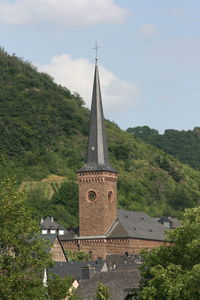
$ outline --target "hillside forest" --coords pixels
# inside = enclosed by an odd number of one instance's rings
[[[70,92],[67,88],[57,85],[49,75],[41,73],[30,63],[13,55],[9,55],[4,49],[0,49],[0,164],[0,174],[1,180],[8,177],[16,180],[20,191],[25,194],[28,207],[33,208],[35,219],[49,215],[53,215],[57,221],[67,227],[78,225],[78,190],[76,180],[76,170],[83,166],[87,148],[87,141],[89,118],[89,110],[84,106],[84,102],[79,94]],[[119,171],[118,192],[118,206],[123,209],[143,211],[153,216],[181,216],[183,209],[200,205],[200,170],[199,159],[200,153],[199,146],[200,140],[198,128],[190,132],[166,131],[164,135],[160,135],[156,132],[145,137],[132,130],[123,131],[114,122],[106,121],[110,160],[112,166]],[[188,141],[190,137],[191,143],[187,142],[187,149],[182,146],[184,139]],[[177,147],[173,147],[175,140]]]
[[[128,128],[127,132],[131,133],[135,136],[143,140],[143,141],[153,145],[169,154],[173,155],[175,157],[180,161],[191,166],[196,169],[200,169],[200,127],[196,127],[192,130],[184,130],[180,131],[172,129],[168,129],[164,131],[164,134],[159,134],[158,130],[150,128],[147,126],[136,126],[138,127]]]

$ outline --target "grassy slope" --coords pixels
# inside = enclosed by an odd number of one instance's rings
[[[71,94],[69,90],[55,84],[48,75],[40,73],[28,63],[24,62],[16,57],[7,55],[4,50],[0,50],[0,132],[1,136],[0,143],[0,177],[16,174],[19,182],[40,180],[52,174],[63,176],[68,180],[75,180],[76,176],[75,172],[83,163],[86,151],[89,111],[83,107],[83,103],[79,96]],[[120,207],[145,211],[153,215],[175,214],[184,208],[199,204],[200,194],[200,172],[194,170],[188,166],[182,164],[172,157],[152,146],[147,144],[118,128],[116,124],[107,121],[108,140],[111,163],[119,170],[118,198]]]

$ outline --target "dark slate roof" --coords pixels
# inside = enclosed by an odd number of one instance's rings
[[[63,227],[63,226],[58,224],[58,223],[54,221],[53,217],[50,217],[48,216],[42,220],[40,225],[41,229],[49,230],[48,231],[48,232],[52,229],[56,230],[56,233],[59,237],[61,241],[61,239],[63,240],[72,239],[77,237],[76,229],[68,229],[68,230]],[[64,235],[60,235],[59,233],[59,230],[64,230]],[[43,236],[49,235],[51,234],[43,234]]]
[[[39,235],[40,238],[48,240],[51,242],[52,245],[57,238],[57,235],[55,234],[46,234],[44,235]]]
[[[59,228],[59,224],[54,221],[53,217],[48,216],[42,221],[41,222],[41,229],[53,229],[57,230]]]
[[[69,240],[77,238],[78,235],[77,234],[75,231],[75,230],[72,229],[70,230],[71,229],[67,230],[65,229],[64,231],[64,235],[60,235],[59,238],[61,240]]]
[[[116,272],[118,271],[115,271],[111,272],[103,272],[95,274],[91,279],[85,280],[81,280],[76,292],[79,295],[85,300],[93,299],[95,295],[99,282],[100,282],[107,286],[111,295],[111,300],[124,300],[130,290],[135,289],[133,288],[138,289],[140,280],[139,273],[138,271],[124,271]]]
[[[42,235],[43,234],[36,236],[38,237],[33,237],[29,240],[29,244],[30,243],[37,238],[42,239],[49,241],[51,245],[48,245],[48,248],[46,250],[47,253],[49,253],[51,249],[51,246],[57,238],[57,235],[55,234],[48,234]]]
[[[37,238],[42,239],[48,240],[52,245],[57,238],[58,238],[56,234],[44,234],[46,235],[41,234],[36,237],[31,238],[29,241],[30,242],[31,242]]]
[[[108,271],[115,271],[113,270],[119,271],[132,270],[138,270],[142,263],[142,259],[141,255],[137,254],[128,254],[127,252],[123,255],[119,255],[111,254],[107,255],[106,260]]]
[[[86,164],[77,172],[94,171],[99,171],[118,172],[112,168],[109,163],[107,140],[105,127],[104,120],[103,109],[101,95],[99,75],[98,66],[96,63],[95,70],[93,88],[92,101],[90,117],[90,124],[87,155]]]
[[[118,210],[118,217],[117,219],[111,228],[107,235],[109,238],[126,237],[130,237],[134,238],[154,240],[163,241],[165,237],[165,233],[166,229],[163,225],[158,222],[153,218],[142,212],[129,211],[123,210]]]
[[[124,210],[118,210],[118,217],[109,230],[106,235],[106,238],[128,238],[126,237],[134,238],[152,240],[163,241],[165,238],[165,233],[168,229],[159,223],[157,219],[149,216],[145,213],[141,212],[130,211]],[[78,232],[74,230],[67,230],[63,236],[59,236],[60,240],[69,240],[78,239]]]
[[[70,262],[55,262],[53,266],[53,267],[48,269],[48,273],[51,273],[56,274],[62,277],[67,276],[71,276],[71,277],[76,279],[79,280],[82,278],[82,267],[89,265],[95,269],[95,273],[101,272],[102,269],[105,263],[103,260],[99,262],[95,261],[88,261]]]

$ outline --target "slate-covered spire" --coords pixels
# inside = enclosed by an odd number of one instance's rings
[[[102,171],[117,172],[110,166],[109,162],[107,140],[104,122],[103,108],[102,104],[100,84],[98,67],[97,62],[97,58],[96,60],[94,78],[93,88],[92,101],[90,119],[90,124],[88,144],[87,157],[85,166],[78,171]]]

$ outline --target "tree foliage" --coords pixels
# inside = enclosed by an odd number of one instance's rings
[[[74,216],[78,216],[79,209],[78,211],[79,204],[78,187],[77,183],[72,181],[67,181],[69,182],[64,182],[60,187],[58,191],[53,195],[52,199],[52,203],[55,204],[60,204],[64,206],[68,212],[69,213]]]
[[[1,69],[0,80],[0,133],[1,137],[0,144],[0,155],[2,167],[2,174],[8,172],[4,167],[13,165],[17,168],[18,178],[42,178],[51,173],[64,174],[64,166],[63,162],[65,158],[68,165],[78,167],[80,162],[81,156],[77,155],[77,150],[73,140],[76,135],[82,140],[86,130],[88,122],[86,117],[89,111],[82,107],[83,101],[78,95],[74,95],[67,89],[57,85],[53,81],[47,74],[40,73],[29,63],[25,62],[15,56],[8,55],[4,50],[0,49],[0,65]]]
[[[110,298],[110,294],[107,286],[104,285],[104,284],[100,282],[98,285],[95,298],[93,299],[96,300],[109,300]]]
[[[77,251],[69,250],[65,250],[65,251],[68,261],[88,261],[92,259],[91,256],[91,254],[89,253],[87,253],[83,251]]]
[[[61,300],[65,299],[72,300],[79,300],[80,298],[75,294],[73,289],[72,286],[74,280],[70,277],[68,277],[60,278],[58,275],[54,274],[50,274],[48,282],[47,292],[48,290],[48,296],[50,300]]]
[[[0,226],[1,230],[0,239],[0,299],[5,300],[24,300],[28,299],[43,300],[47,299],[52,300],[61,300],[68,295],[68,296],[73,297],[68,299],[78,299],[72,293],[68,293],[69,290],[73,281],[72,278],[65,278],[63,279],[55,275],[52,275],[48,278],[47,287],[43,286],[43,278],[44,270],[53,265],[49,253],[49,244],[46,240],[39,238],[39,227],[33,216],[33,212],[27,207],[24,195],[18,191],[18,185],[12,180],[8,179],[0,182]]]
[[[144,141],[149,143],[159,148],[172,155],[182,162],[191,165],[193,168],[200,169],[200,128],[196,126],[193,130],[181,131],[170,129],[165,130],[164,134],[160,134],[156,129],[152,129],[147,126],[138,127],[128,128],[127,132],[131,133],[138,137]]]
[[[143,138],[151,136],[157,136],[159,134],[158,130],[150,128],[151,127],[145,126],[139,126],[135,127],[131,128],[131,127],[127,129],[127,132],[131,133],[141,138]]]
[[[31,213],[27,208],[23,199],[23,196],[17,192],[17,186],[11,181],[7,180],[0,183],[0,204],[1,208],[0,213],[0,226],[1,230],[0,241],[0,291],[1,299],[9,300],[28,299],[46,299],[46,291],[42,284],[42,276],[45,268],[49,266],[51,261],[46,250],[48,246],[45,242],[37,238],[38,225],[34,220]]]
[[[200,291],[199,287],[200,277],[200,207],[196,207],[191,209],[186,209],[182,222],[182,226],[174,230],[169,231],[167,241],[173,243],[169,246],[164,246],[158,249],[155,249],[148,253],[146,252],[144,256],[145,261],[142,267],[142,284],[143,288],[141,294],[141,299],[156,300],[164,299],[169,300],[189,300],[187,299],[195,300],[200,298]]]
[[[59,221],[59,224],[64,226],[67,228],[74,227],[74,228],[78,226],[78,187],[76,182],[72,181],[68,181],[62,183],[54,189],[54,193],[52,197],[49,198],[47,195],[50,193],[45,193],[45,185],[37,185],[28,190],[26,194],[27,196],[27,201],[29,206],[34,209],[35,215],[38,219],[47,216],[54,216],[55,220]]]

